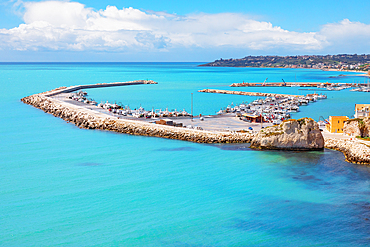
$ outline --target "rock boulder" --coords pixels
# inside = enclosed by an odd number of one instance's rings
[[[370,135],[370,117],[366,117],[362,119],[356,118],[358,119],[351,119],[345,122],[344,125],[343,130],[344,134],[351,135],[349,136],[354,136],[369,137]]]
[[[251,144],[251,148],[264,149],[287,150],[322,150],[324,147],[324,139],[320,130],[317,123],[313,119],[307,118],[303,118],[298,120],[293,120],[295,119],[285,121],[279,125],[274,126],[262,129],[252,140]]]

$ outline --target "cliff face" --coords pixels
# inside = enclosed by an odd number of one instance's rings
[[[359,119],[352,119],[345,122],[343,129],[344,134],[351,135],[349,136],[354,136],[369,137],[370,135],[370,117],[365,117],[367,118]]]
[[[370,117],[368,117],[363,120],[365,127],[364,125],[363,137],[370,137]]]
[[[324,147],[324,139],[322,135],[316,122],[312,119],[306,118],[301,118],[303,119],[286,121],[278,125],[263,129],[254,137],[251,144],[251,148],[264,149],[298,150],[322,150]]]

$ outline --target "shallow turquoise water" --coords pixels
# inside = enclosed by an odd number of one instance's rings
[[[203,68],[190,63],[180,64],[114,64],[0,64],[2,90],[0,119],[0,246],[84,246],[88,245],[107,246],[331,246],[368,246],[370,226],[370,170],[366,167],[346,163],[342,154],[336,151],[312,152],[266,152],[250,150],[246,145],[210,145],[81,129],[18,101],[22,97],[61,86],[142,79],[153,79],[160,84],[105,89],[88,91],[97,100],[111,100],[137,107],[190,109],[190,94],[194,93],[194,113],[210,114],[229,104],[250,101],[254,97],[202,94],[195,91],[205,88],[227,89],[230,83],[244,81],[262,81],[267,77],[272,81],[286,80],[322,81],[337,80],[329,77],[341,73],[310,70],[231,68]],[[329,99],[303,107],[296,117],[309,116],[352,115],[354,104],[368,102],[367,94],[346,91],[328,92]],[[297,88],[261,88],[248,90],[271,92],[308,93]],[[359,77],[347,76],[342,81],[364,80]]]

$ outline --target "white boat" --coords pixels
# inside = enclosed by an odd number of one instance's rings
[[[332,91],[339,91],[342,89],[339,87],[327,87],[327,90]]]

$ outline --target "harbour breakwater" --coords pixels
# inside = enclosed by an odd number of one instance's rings
[[[281,94],[269,93],[251,92],[234,91],[226,90],[208,89],[201,89],[203,90],[198,90],[198,92],[211,93],[227,94],[242,95],[251,96],[270,97],[304,97],[301,95],[295,95]]]
[[[105,114],[82,107],[80,107],[48,97],[44,94],[36,94],[21,99],[22,102],[26,103],[62,119],[68,122],[70,122],[81,128],[90,129],[96,129],[105,130],[134,135],[150,136],[188,141],[200,143],[250,143],[253,137],[253,133],[229,132],[214,132],[177,127],[161,125],[139,121],[123,119],[116,119]]]
[[[366,165],[370,165],[370,148],[369,146],[362,143],[357,142],[356,140],[340,139],[328,138],[324,138],[325,140],[325,148],[336,150],[341,152],[345,155],[346,161],[353,163]]]
[[[25,103],[33,106],[55,116],[72,123],[81,128],[105,130],[134,135],[150,136],[164,138],[181,140],[202,143],[250,143],[255,135],[254,133],[208,131],[161,125],[140,121],[121,119],[116,118],[101,112],[95,111],[82,106],[79,106],[62,101],[52,97],[58,94],[68,92],[73,89],[79,90],[87,87],[82,86],[82,88],[70,87],[61,87],[50,91],[29,96],[22,98],[21,101]],[[370,147],[361,143],[354,141],[345,140],[330,138],[325,138],[325,148],[341,151],[345,155],[347,162],[370,165]],[[120,85],[134,85],[131,83],[120,83]],[[143,81],[138,84],[145,84]],[[93,88],[91,84],[88,88]]]
[[[232,87],[284,87],[290,87],[294,86],[305,87],[316,87],[323,83],[319,82],[272,82],[266,83],[268,82],[258,83],[252,83],[245,82],[241,83],[233,83],[229,86]]]
[[[96,88],[110,87],[121,86],[135,85],[150,84],[157,84],[157,82],[150,80],[135,80],[137,81],[121,82],[105,83],[101,83],[85,85],[79,85],[67,87],[61,87],[47,92],[41,93],[49,97],[54,96],[58,94],[64,93],[68,93],[80,90]]]

